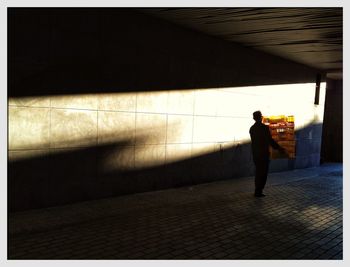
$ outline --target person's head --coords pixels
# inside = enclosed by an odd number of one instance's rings
[[[253,119],[257,122],[261,122],[262,120],[262,115],[260,111],[255,111],[253,114]]]

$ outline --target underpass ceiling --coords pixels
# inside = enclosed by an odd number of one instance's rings
[[[342,8],[148,8],[141,11],[152,15],[195,30],[230,41],[234,42],[297,62],[319,69],[326,72],[334,78],[342,78],[342,69],[343,61],[342,57],[343,29],[343,12]]]

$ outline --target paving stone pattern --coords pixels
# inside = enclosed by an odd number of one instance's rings
[[[252,194],[253,177],[244,178],[189,187],[126,196],[46,209],[14,213],[8,216],[8,259],[339,259],[343,259],[342,198],[342,164],[328,164],[315,168],[270,174],[265,198],[254,198]]]

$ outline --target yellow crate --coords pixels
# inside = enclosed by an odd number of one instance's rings
[[[287,122],[287,119],[285,115],[280,115],[276,116],[271,116],[270,119],[271,122],[277,122],[275,123],[282,122]]]
[[[287,122],[293,122],[294,124],[294,115],[291,115],[287,116]]]

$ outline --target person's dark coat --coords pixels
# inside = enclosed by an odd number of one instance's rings
[[[255,162],[258,161],[262,161],[269,160],[269,148],[270,144],[274,149],[280,149],[280,146],[275,142],[271,136],[269,129],[269,127],[260,122],[256,122],[253,126],[252,125],[249,132],[251,138],[253,159]]]

